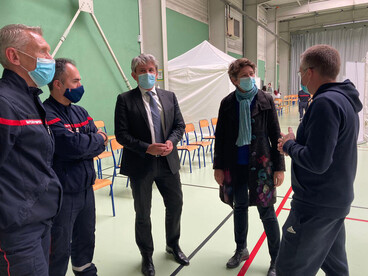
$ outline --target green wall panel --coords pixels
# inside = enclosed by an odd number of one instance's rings
[[[78,104],[84,107],[95,120],[104,120],[110,135],[114,132],[113,121],[114,111],[117,95],[122,92],[127,91],[128,89],[113,60],[90,14],[81,12],[69,34],[55,57],[67,57],[75,60],[81,75],[83,84],[86,91],[82,99]],[[140,53],[137,37],[139,33],[138,0],[110,0],[108,1],[94,1],[94,13],[106,36],[121,66],[131,85],[135,87],[136,83],[130,75],[130,63],[132,58]],[[0,17],[0,28],[7,24],[18,23],[43,27],[44,37],[49,44],[52,52],[78,9],[78,1],[62,0],[55,1],[43,0],[17,0],[5,1],[1,0]],[[45,92],[41,95],[42,101],[49,96],[49,91],[46,85],[41,89]],[[3,69],[0,65],[0,74]]]
[[[166,10],[167,22],[167,35],[168,55],[168,59],[170,60],[182,54],[196,46],[204,41],[209,39],[209,29],[208,24],[206,24],[167,8]]]
[[[237,59],[239,59],[243,57],[242,55],[228,51],[227,54]]]

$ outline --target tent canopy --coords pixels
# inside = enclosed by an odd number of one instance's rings
[[[203,69],[217,67],[225,68],[227,70],[228,66],[235,58],[228,55],[215,47],[205,40],[200,44],[183,54],[169,61],[168,65],[169,67],[169,72],[170,72],[190,67],[193,68],[201,68]]]
[[[198,129],[198,122],[202,119],[209,119],[218,116],[218,111],[221,100],[232,91],[236,90],[229,78],[227,71],[230,63],[236,59],[221,51],[205,40],[202,43],[185,53],[173,59],[168,62],[169,80],[169,89],[176,93],[183,116],[186,123],[193,123]]]

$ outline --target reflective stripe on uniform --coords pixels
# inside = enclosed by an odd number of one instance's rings
[[[6,253],[0,246],[0,252],[4,254],[4,259],[7,264],[7,275],[10,276],[10,265],[6,255]]]
[[[33,119],[17,120],[13,120],[2,118],[0,118],[0,124],[6,125],[17,126],[34,125],[40,125],[42,124],[42,120],[38,119]]]
[[[88,263],[84,265],[79,267],[72,266],[72,268],[74,271],[81,272],[87,268],[91,266],[91,263]]]

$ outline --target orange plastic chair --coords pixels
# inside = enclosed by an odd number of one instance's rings
[[[98,128],[101,128],[106,134],[107,132],[107,131],[104,121],[100,120],[96,120],[98,121],[94,121],[96,128],[100,129]],[[110,140],[116,138],[115,135],[108,135],[108,139]]]
[[[93,190],[95,191],[104,187],[109,186],[110,186],[110,193],[112,204],[112,208],[113,216],[115,216],[115,207],[114,203],[113,186],[114,178],[113,176],[112,180],[105,178],[103,178],[102,174],[101,159],[108,157],[107,155],[102,156],[101,154],[93,158],[95,159],[93,160],[97,161],[97,179],[96,177],[95,182],[93,185]],[[112,154],[111,152],[107,152],[111,154],[109,155],[112,156]]]
[[[207,119],[203,119],[199,121],[199,124],[201,136],[201,140],[208,140],[215,139],[215,137],[216,136],[212,135],[208,120]],[[208,134],[206,137],[203,130],[204,129],[208,129]]]
[[[198,141],[198,140],[194,125],[191,123],[187,123],[189,124],[186,124],[185,132],[186,142],[187,145],[196,145],[200,146],[201,149],[202,147],[203,157],[203,163],[204,167],[206,167],[205,158],[205,147],[207,147],[211,145],[212,143],[212,141]],[[211,158],[212,156],[212,149],[211,151]],[[194,139],[193,137],[194,135]]]
[[[213,143],[215,139],[215,137],[214,133],[211,133],[211,129],[209,123],[207,119],[203,119],[199,121],[199,125],[201,136],[201,141],[207,140],[211,141],[210,149],[211,153],[211,158],[213,162],[212,150],[213,148]],[[204,129],[207,129],[208,134],[207,136]],[[207,148],[207,153],[208,151],[208,146]]]
[[[96,161],[97,163],[97,167],[99,167],[101,163],[99,160],[104,158],[112,156],[111,152],[108,151],[108,147],[106,147],[106,150],[98,156],[101,157]],[[96,120],[98,121],[94,121],[94,123],[97,129],[101,129],[106,133],[107,133],[104,121],[100,120]],[[108,135],[108,140],[111,141],[111,139],[115,139],[115,135],[110,135],[109,137]],[[111,144],[110,147],[111,149]]]
[[[199,146],[197,145],[188,145],[184,144],[183,140],[181,140],[181,145],[179,146],[177,146],[178,151],[181,151],[180,160],[180,162],[183,158],[183,163],[182,163],[184,166],[186,155],[188,152],[190,171],[191,174],[192,172],[192,166],[191,162],[192,162],[190,153],[193,152],[194,156],[197,149],[198,156],[199,168],[201,168],[200,161]],[[184,159],[183,157],[183,153],[185,153],[184,155]]]
[[[275,106],[277,104],[281,105],[282,103],[282,99],[280,98],[275,98],[274,100]]]
[[[291,100],[293,105],[296,103],[298,103],[298,95],[296,94],[292,95],[291,96]]]
[[[282,114],[283,108],[282,103],[282,99],[278,98],[275,98],[274,101],[276,110],[279,116],[283,115]]]
[[[214,136],[215,134],[215,132],[218,118],[211,118],[211,123],[213,131]]]
[[[290,102],[288,101],[282,101],[281,105],[283,109],[285,112],[289,112],[290,110]]]
[[[287,102],[289,106],[292,104],[292,95],[287,95],[285,96],[284,97],[284,102]]]
[[[121,158],[123,151],[123,147],[122,145],[118,143],[118,142],[115,137],[114,139],[110,140],[110,145],[112,152],[112,156],[114,160],[114,175],[113,177],[117,176],[116,170],[120,169],[121,166],[120,161],[121,163]],[[128,187],[129,183],[129,176],[127,179],[126,187]],[[116,154],[120,155],[119,156],[119,158],[117,158]]]

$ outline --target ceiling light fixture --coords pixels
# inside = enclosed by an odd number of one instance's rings
[[[331,27],[343,25],[353,24],[357,23],[361,23],[368,22],[368,19],[363,19],[365,20],[358,20],[346,22],[331,24],[323,25],[323,27]]]

